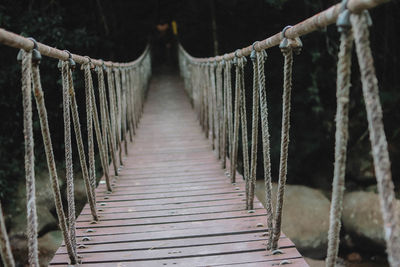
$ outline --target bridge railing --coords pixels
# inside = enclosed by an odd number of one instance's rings
[[[120,168],[123,164],[123,154],[128,154],[128,143],[132,141],[142,113],[144,98],[151,72],[150,49],[148,45],[142,54],[134,61],[122,63],[92,59],[87,56],[83,56],[60,50],[10,32],[0,28],[0,43],[8,46],[19,48],[18,59],[21,65],[21,75],[25,148],[25,162],[27,201],[27,218],[28,256],[29,266],[39,266],[38,254],[36,201],[35,197],[36,193],[35,184],[32,108],[32,92],[35,99],[39,117],[53,195],[55,202],[58,219],[71,264],[78,264],[78,259],[76,249],[74,188],[72,160],[71,123],[71,114],[87,197],[91,212],[93,223],[98,221],[95,190],[96,186],[94,148],[97,143],[102,168],[107,189],[112,192],[112,186],[110,180],[109,165],[112,161],[113,175],[117,176]],[[65,215],[59,184],[47,117],[47,113],[41,81],[39,66],[43,56],[59,59],[58,67],[60,71],[62,84],[66,177],[68,214]],[[80,116],[76,99],[72,72],[76,69],[78,62],[84,74],[85,92],[86,129],[82,128],[79,120]],[[0,205],[0,242],[1,256],[5,266],[15,266]],[[82,139],[82,130],[87,132],[87,143]],[[96,76],[98,88],[94,89],[93,75]],[[99,99],[99,108],[95,99]]]
[[[372,23],[367,10],[388,1],[372,0],[347,0],[292,26],[287,26],[280,32],[264,40],[255,42],[251,45],[227,54],[206,58],[197,58],[190,55],[183,47],[179,45],[179,67],[188,93],[191,97],[206,136],[211,140],[212,148],[216,150],[224,169],[229,154],[230,166],[229,173],[233,184],[236,180],[239,128],[242,135],[243,167],[243,176],[246,183],[246,208],[251,212],[253,205],[256,177],[258,139],[261,139],[262,145],[267,217],[267,225],[270,230],[266,249],[277,252],[279,239],[281,232],[281,221],[286,179],[289,138],[293,53],[298,54],[303,46],[299,37],[336,22],[340,34],[340,49],[338,53],[337,72],[337,102],[335,144],[335,161],[334,168],[326,266],[335,266],[338,254],[345,172],[348,135],[348,115],[352,49],[354,42],[360,69],[364,100],[366,108],[373,159],[383,220],[388,259],[391,266],[400,266],[400,216],[396,201],[386,138],[384,131],[378,85],[369,42],[369,27]],[[268,87],[265,83],[264,64],[268,64],[266,50],[278,45],[284,57],[282,105],[281,151],[279,170],[279,181],[275,208],[272,207],[272,194],[268,106]],[[253,68],[251,141],[251,150],[248,149],[247,111],[246,106],[244,80],[244,66],[246,62],[246,56],[250,56]],[[258,137],[260,117],[262,136]],[[234,69],[234,86],[232,86],[232,69]]]

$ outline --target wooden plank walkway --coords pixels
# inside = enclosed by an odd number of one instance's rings
[[[129,154],[124,161],[124,166],[118,178],[113,180],[114,190],[112,194],[107,194],[103,179],[97,189],[97,200],[101,222],[91,225],[90,209],[86,205],[77,220],[77,242],[83,245],[77,250],[84,266],[223,266],[278,266],[284,260],[290,260],[290,266],[308,266],[291,241],[283,235],[280,240],[281,255],[272,255],[265,251],[266,229],[266,213],[260,202],[255,200],[255,213],[248,213],[245,209],[245,188],[242,180],[233,186],[211,149],[210,143],[202,132],[195,114],[183,89],[183,85],[177,77],[165,75],[153,79],[144,112],[134,143],[130,145]],[[65,247],[61,245],[50,265],[67,265],[68,261]]]

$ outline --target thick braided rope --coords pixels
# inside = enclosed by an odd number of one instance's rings
[[[255,187],[256,179],[257,161],[258,147],[258,135],[259,113],[259,105],[258,84],[259,80],[258,79],[258,68],[257,57],[252,58],[253,64],[253,94],[252,117],[252,132],[251,155],[251,167],[249,181],[249,195],[247,201],[247,205],[249,210],[253,210],[254,196]]]
[[[126,103],[126,93],[127,87],[126,70],[123,69],[121,70],[122,74],[122,90],[121,88],[122,94],[121,98],[122,104],[121,102],[122,111],[121,109],[122,125],[122,138],[124,142],[124,151],[125,155],[128,155],[128,151],[127,134],[127,129],[126,108],[127,104]]]
[[[116,118],[117,142],[119,158],[119,162],[120,166],[123,166],[122,153],[122,140],[121,136],[122,134],[121,119],[122,121],[121,111],[122,107],[121,102],[121,91],[120,70],[119,68],[115,68],[114,75],[114,80],[116,95]]]
[[[61,65],[62,82],[63,100],[63,109],[64,131],[65,160],[66,181],[67,187],[68,218],[69,233],[74,252],[76,255],[76,242],[75,219],[75,208],[74,191],[73,168],[72,153],[71,130],[70,107],[69,85],[68,72],[70,67],[68,61],[60,61]]]
[[[277,194],[276,211],[274,221],[273,238],[272,249],[276,250],[278,246],[278,241],[280,237],[281,229],[281,222],[283,205],[285,188],[286,182],[287,166],[288,152],[289,138],[290,118],[290,103],[292,84],[292,75],[293,53],[292,48],[287,49],[282,51],[284,58],[284,80],[282,102],[282,118],[281,141],[280,170],[279,168],[279,180]]]
[[[138,107],[138,99],[140,96],[137,92],[137,79],[136,79],[138,71],[135,67],[131,72],[132,72],[132,102],[133,104],[132,109],[133,114],[132,118],[134,126],[135,131],[136,130],[138,125],[137,113]]]
[[[230,61],[226,61],[226,80],[225,78],[226,86],[226,103],[227,123],[227,130],[228,140],[227,138],[228,150],[229,158],[231,158],[232,152],[232,145],[233,133],[232,116],[233,118],[232,109],[232,90],[231,71],[232,67]],[[231,177],[232,173],[230,173]],[[232,170],[231,168],[230,171]]]
[[[225,63],[223,66],[223,88],[221,86],[221,89],[223,89],[222,95],[223,95],[222,102],[222,126],[221,130],[222,134],[221,133],[222,138],[221,145],[222,149],[221,153],[222,161],[222,168],[225,169],[226,167],[227,146],[227,129],[228,125],[227,106],[227,68]]]
[[[108,166],[109,164],[108,145],[110,145],[110,152],[113,162],[115,162],[114,151],[111,140],[110,139],[110,143],[108,139],[110,136],[110,132],[109,130],[110,126],[108,120],[108,114],[107,112],[108,108],[107,101],[105,93],[105,85],[103,67],[97,67],[98,85],[99,90],[100,108],[101,120],[102,130],[103,146],[105,154],[105,162],[107,167],[107,171],[108,175],[106,177],[105,175],[106,181],[107,190],[111,192],[112,190]]]
[[[222,155],[222,128],[223,120],[222,116],[223,110],[223,95],[222,90],[223,92],[222,83],[222,72],[223,68],[221,63],[219,62],[217,63],[216,74],[216,100],[217,110],[216,108],[217,116],[217,136],[218,154],[218,158],[221,159]]]
[[[241,109],[240,110],[241,102],[241,96],[240,98],[241,93],[240,84],[241,84],[240,79],[240,72],[241,66],[238,65],[240,64],[236,64],[235,71],[235,84],[234,107],[234,112],[233,117],[234,115],[233,130],[233,136],[231,153],[230,158],[230,166],[231,182],[234,183],[236,182],[237,154],[238,156],[238,146],[239,140],[238,142],[239,134],[239,129],[241,117],[240,113]]]
[[[95,187],[96,189],[96,179],[94,151],[93,127],[93,108],[92,101],[91,92],[93,85],[91,74],[91,63],[87,63],[83,65],[84,73],[85,88],[86,104],[86,111],[87,127],[88,149],[88,159],[89,167],[88,165],[89,174],[89,178],[90,182],[93,201],[96,202]]]
[[[206,71],[206,66],[202,64],[201,69],[201,75],[203,80],[199,82],[202,86],[202,89],[203,93],[202,95],[203,99],[202,98],[203,104],[203,128],[205,135],[206,138],[208,138],[208,122],[208,98],[207,79],[205,69]]]
[[[391,168],[388,151],[388,147],[383,125],[382,112],[379,96],[378,82],[376,77],[372,54],[370,49],[369,32],[365,13],[359,14],[351,14],[350,19],[352,24],[357,56],[360,68],[361,77],[364,100],[366,104],[367,118],[368,119],[369,133],[372,149],[372,153],[377,181],[379,195],[382,214],[384,224],[385,238],[387,247],[388,261],[391,266],[400,266],[400,215],[396,206],[396,201],[392,179]]]
[[[240,99],[240,111],[241,119],[242,139],[243,161],[243,174],[246,184],[246,209],[248,209],[248,203],[250,186],[249,182],[250,170],[249,159],[248,136],[247,123],[246,100],[245,88],[244,71],[245,60],[243,57],[238,59],[239,73],[239,83],[240,91],[239,95]]]
[[[96,208],[96,206],[91,188],[91,184],[89,176],[88,168],[87,167],[86,158],[81,131],[81,127],[80,123],[79,118],[78,108],[76,100],[74,86],[72,76],[72,71],[70,68],[68,71],[69,89],[72,118],[73,120],[74,129],[80,162],[82,174],[85,186],[86,193],[92,216],[93,220],[97,221],[98,219]]]
[[[139,104],[140,96],[138,93],[138,86],[139,82],[138,75],[139,71],[135,68],[134,70],[133,68],[132,80],[133,78],[133,104],[134,102],[133,107],[134,128],[137,129],[139,120],[138,116]]]
[[[215,126],[214,124],[215,135],[215,139],[218,159],[220,159],[220,148],[221,150],[220,143],[220,95],[219,90],[220,92],[220,86],[219,88],[220,83],[220,79],[221,73],[219,64],[215,63],[213,82],[214,86],[214,115],[215,120],[214,118]]]
[[[102,136],[104,147],[107,165],[109,164],[108,145],[107,126],[107,122],[105,114],[106,110],[105,105],[105,85],[103,67],[101,67],[97,66],[96,68],[98,87],[99,94],[100,112],[100,120],[101,124]]]
[[[27,208],[27,227],[28,249],[29,250],[28,261],[31,266],[39,266],[38,254],[37,229],[37,220],[35,188],[34,154],[34,147],[32,119],[32,87],[31,83],[32,77],[31,78],[32,66],[32,52],[27,52],[21,49],[22,57],[22,80],[21,78],[22,88],[23,116],[25,151],[25,168],[26,186]]]
[[[273,218],[272,195],[272,181],[271,170],[270,147],[270,136],[269,132],[268,111],[265,82],[264,64],[266,57],[265,52],[257,52],[258,76],[259,81],[258,86],[260,102],[261,122],[263,153],[264,180],[265,184],[265,189],[266,201],[265,205],[267,213],[267,225],[270,232],[268,236],[267,249],[271,249],[272,241],[272,236],[271,232],[273,228]]]
[[[128,73],[129,81],[129,88],[128,92],[129,96],[129,102],[128,106],[129,110],[128,112],[129,116],[130,134],[130,139],[132,143],[133,141],[133,137],[135,134],[134,112],[135,111],[134,106],[134,96],[133,92],[134,92],[133,72],[135,70],[131,69]]]
[[[136,113],[135,111],[136,119],[136,127],[138,127],[139,121],[140,121],[142,105],[142,96],[140,91],[141,83],[141,71],[140,69],[136,69],[135,75],[136,74],[135,78],[136,82],[135,95],[137,96],[136,99]]]
[[[213,137],[214,139],[213,119],[214,121],[213,112],[213,100],[212,93],[213,95],[211,80],[211,71],[212,66],[209,64],[207,64],[207,75],[208,99],[208,110],[209,130],[209,137],[211,140],[212,145],[212,149],[214,149],[214,142]]]
[[[127,73],[127,123],[129,134],[130,142],[133,142],[133,137],[135,133],[135,129],[134,129],[132,117],[133,117],[133,113],[132,92],[132,70],[128,70]]]
[[[208,74],[207,76],[208,71],[207,67],[204,63],[202,66],[202,75],[204,79],[202,83],[203,87],[203,91],[204,111],[203,109],[204,115],[204,129],[205,137],[208,138],[209,134],[209,117],[208,113],[209,111],[209,107],[208,98],[209,100],[208,93],[209,95],[208,88]]]
[[[212,116],[212,145],[213,151],[216,147],[216,145],[217,129],[218,129],[217,124],[217,118],[216,103],[216,99],[215,76],[215,68],[214,64],[210,64],[210,78],[211,92],[212,106],[212,110],[211,114]]]
[[[2,260],[3,263],[5,267],[13,267],[15,266],[15,262],[13,258],[12,252],[5,224],[5,222],[3,214],[1,202],[0,205],[0,253]]]
[[[45,108],[43,89],[42,91],[39,68],[38,64],[32,64],[32,79],[33,89],[40,121],[41,129],[45,150],[49,172],[53,195],[55,202],[56,210],[58,217],[60,228],[63,234],[65,245],[67,249],[71,264],[76,264],[76,255],[72,246],[70,236],[68,231],[67,226],[66,220],[63,208],[61,193],[60,192],[57,174],[53,151],[48,123],[46,107]]]
[[[203,78],[204,80],[203,71],[203,67],[202,65],[198,65],[197,68],[198,75],[197,86],[199,93],[200,113],[200,123],[202,127],[202,130],[205,131],[205,103],[204,99],[205,101],[204,95],[205,97],[205,90],[204,85],[205,85],[202,81]]]
[[[109,98],[109,116],[107,115],[109,122],[110,127],[109,128],[110,134],[110,138],[111,152],[113,163],[115,176],[118,176],[118,166],[116,153],[117,147],[116,126],[115,103],[114,88],[113,69],[111,68],[107,68],[107,79]]]
[[[328,235],[328,246],[326,262],[326,267],[335,267],[339,249],[339,243],[341,223],[342,206],[343,196],[345,188],[345,178],[346,156],[348,137],[348,128],[349,96],[351,77],[351,55],[353,43],[353,37],[351,29],[341,32],[340,43],[340,50],[338,55],[337,72],[337,90],[336,94],[337,100],[336,123],[335,144],[335,156],[334,171],[332,189],[332,197],[330,211],[330,225]]]
[[[96,101],[94,89],[93,82],[91,82],[90,92],[92,107],[92,117],[94,124],[95,131],[97,144],[98,144],[98,147],[100,158],[101,163],[108,191],[112,190],[110,183],[108,164],[107,157],[106,159],[106,154],[105,145],[102,136],[102,132],[100,126],[99,118],[98,114]],[[94,181],[96,182],[96,178]]]
[[[204,87],[204,83],[202,83],[202,67],[203,66],[199,65],[197,67],[197,76],[196,87],[198,91],[199,96],[198,96],[200,120],[200,122],[203,132],[205,129],[205,119],[204,108],[205,110],[204,95],[205,92]]]

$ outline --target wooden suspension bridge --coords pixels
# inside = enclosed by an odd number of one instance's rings
[[[231,53],[210,58],[195,58],[179,47],[181,79],[173,75],[156,76],[148,83],[152,71],[149,46],[137,60],[125,63],[106,62],[60,50],[10,32],[0,29],[0,43],[20,49],[17,60],[21,63],[27,191],[29,266],[39,266],[38,257],[32,119],[32,91],[36,101],[58,219],[65,240],[49,264],[56,266],[82,265],[97,266],[308,266],[292,241],[281,232],[282,205],[286,180],[287,153],[289,142],[290,100],[293,54],[301,50],[300,36],[337,22],[341,34],[337,81],[338,99],[335,162],[327,266],[335,267],[338,251],[348,123],[348,100],[349,96],[352,48],[354,41],[360,69],[374,161],[384,225],[389,265],[400,266],[400,224],[395,199],[376,79],[368,36],[369,17],[366,10],[384,2],[380,0],[350,0],[334,6],[296,25],[285,27],[282,32]],[[54,158],[43,90],[41,86],[39,66],[42,55],[59,59],[58,65],[62,76],[68,214],[64,211]],[[266,57],[264,50],[279,45],[284,57],[284,69],[281,161],[276,209],[272,208],[268,118],[264,68]],[[88,202],[79,216],[75,217],[71,148],[71,127],[75,134]],[[87,152],[82,138],[72,72],[78,62],[84,72],[86,99]],[[266,208],[254,197],[259,117],[261,128],[266,190]],[[253,68],[251,140],[248,139],[244,76],[244,65],[249,54]],[[15,266],[3,218],[0,211],[0,241],[1,255],[5,266]],[[94,154],[95,136],[104,176],[96,186]],[[243,177],[236,172],[239,128],[242,135]],[[98,80],[96,93],[93,81],[95,74]],[[235,69],[234,86],[231,80]]]
[[[96,190],[99,209],[99,223],[91,224],[90,208],[87,204],[77,219],[78,252],[84,265],[109,266],[196,266],[219,266],[223,265],[254,266],[271,266],[278,265],[285,260],[297,266],[307,266],[291,240],[283,235],[279,243],[282,254],[273,255],[265,252],[265,242],[268,231],[265,218],[266,212],[258,200],[253,214],[244,209],[245,193],[245,185],[241,178],[233,185],[210,148],[210,144],[202,132],[181,81],[175,76],[163,76],[154,78],[151,84],[141,123],[119,176],[114,181],[113,193],[109,195],[103,179]],[[67,265],[69,261],[66,249],[62,246],[56,254],[50,265]]]

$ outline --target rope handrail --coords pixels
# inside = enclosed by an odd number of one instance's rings
[[[67,51],[58,49],[39,42],[37,42],[38,51],[43,55],[49,57],[65,61],[71,57],[76,63],[80,64],[89,63],[89,61],[96,66],[103,66],[103,64],[107,67],[133,67],[141,63],[147,54],[150,50],[150,46],[146,44],[144,51],[138,58],[133,61],[124,63],[120,62],[104,61],[100,59],[90,59],[87,57],[81,55],[69,53]],[[25,50],[29,51],[33,49],[34,45],[31,39],[22,36],[6,30],[0,27],[0,43],[7,46]]]
[[[258,148],[258,136],[259,118],[261,115],[262,142],[267,218],[269,231],[266,249],[278,254],[286,178],[289,138],[292,78],[293,52],[297,54],[302,49],[301,36],[336,22],[341,36],[337,75],[337,104],[335,146],[335,158],[328,240],[327,267],[334,267],[338,256],[340,225],[343,198],[348,134],[348,106],[349,98],[352,46],[354,41],[360,69],[363,93],[368,122],[373,159],[383,220],[388,259],[390,266],[400,266],[400,216],[398,212],[391,173],[387,142],[383,126],[382,113],[377,81],[369,41],[369,32],[368,28],[371,24],[371,19],[367,10],[387,1],[383,0],[342,0],[344,1],[295,25],[285,27],[281,32],[261,41],[256,41],[250,46],[240,49],[235,52],[208,58],[196,58],[191,55],[179,44],[179,65],[186,89],[193,101],[195,110],[199,113],[200,122],[220,160],[221,154],[229,145],[230,169],[226,171],[230,175],[232,183],[236,182],[235,177],[237,165],[238,128],[242,129],[243,175],[246,185],[246,209],[251,213],[253,208]],[[282,104],[282,117],[279,180],[276,199],[276,210],[272,211],[272,194],[270,148],[267,103],[268,98],[264,70],[266,49],[279,45],[284,57],[284,66]],[[248,54],[253,61],[253,78],[251,118],[251,148],[248,142],[244,76],[244,67]],[[235,89],[231,85],[231,77],[222,72],[231,62],[235,67]],[[225,125],[235,125],[226,131]],[[228,107],[234,103],[234,111]],[[223,168],[225,159],[221,159]],[[231,114],[225,114],[229,109]],[[234,95],[233,99],[227,96]],[[220,140],[229,140],[221,143]]]
[[[305,20],[294,25],[289,29],[286,30],[285,34],[287,38],[294,39],[315,31],[335,23],[339,15],[341,7],[341,4],[339,3]],[[200,63],[227,60],[234,60],[236,51],[239,57],[244,56],[249,56],[254,46],[250,45],[248,46],[226,54],[213,57],[200,58],[191,56],[181,45],[180,48],[189,60]],[[359,13],[364,10],[371,9],[379,5],[391,1],[389,0],[348,0],[347,6],[350,11],[354,13]],[[282,32],[279,32],[263,40],[257,42],[254,47],[257,51],[265,50],[279,45],[282,40]]]
[[[49,173],[51,186],[60,228],[64,239],[71,265],[79,263],[76,235],[73,167],[71,139],[71,116],[87,198],[93,220],[92,223],[100,223],[96,205],[96,186],[97,182],[94,153],[96,143],[100,156],[100,161],[108,191],[113,191],[108,166],[111,162],[114,166],[114,180],[118,175],[123,164],[122,151],[123,142],[125,155],[128,155],[128,131],[132,143],[134,133],[142,111],[145,92],[151,73],[150,49],[148,44],[140,56],[135,60],[127,63],[105,62],[54,48],[37,42],[31,38],[26,38],[0,28],[0,43],[20,49],[17,58],[22,68],[22,84],[25,150],[25,170],[27,193],[27,231],[29,255],[28,260],[30,266],[39,266],[38,249],[38,239],[34,166],[34,147],[32,121],[32,92],[35,97]],[[59,59],[57,67],[60,68],[62,85],[66,175],[67,215],[64,210],[53,149],[39,67],[43,55]],[[83,140],[78,106],[76,98],[72,72],[77,68],[75,62],[79,63],[84,74],[86,124],[87,142]],[[4,265],[8,267],[15,266],[4,224],[3,215],[0,209],[0,248]],[[96,97],[92,73],[97,73],[99,102],[100,112],[97,108]],[[105,71],[107,75],[107,87],[105,83]],[[117,163],[117,153],[120,159]]]

